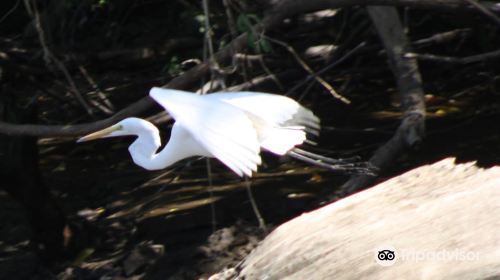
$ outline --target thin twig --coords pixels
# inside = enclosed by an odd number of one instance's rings
[[[230,33],[233,39],[237,36],[237,32],[236,27],[235,29],[236,24],[235,20],[228,2],[228,0],[224,0],[222,1],[225,9],[225,11],[227,18],[228,25]]]
[[[98,109],[103,113],[107,115],[113,115],[114,113],[115,112],[111,110],[105,106],[101,103],[95,100],[91,99],[90,101],[89,99],[89,103],[93,105],[93,107]]]
[[[297,69],[290,69],[276,74],[261,76],[254,77],[254,78],[245,82],[227,88],[227,91],[243,91],[252,89],[258,87],[266,87],[275,84],[279,85],[276,81],[291,79],[296,77],[300,77],[303,73]]]
[[[458,38],[463,38],[467,36],[471,33],[472,29],[468,28],[463,28],[461,29],[456,29],[439,33],[434,34],[429,37],[416,40],[412,42],[411,43],[412,47],[415,48],[420,48],[428,46],[435,44],[440,44],[447,43]]]
[[[18,0],[10,10],[6,12],[2,18],[0,18],[0,23],[1,23],[15,11],[19,5],[21,1],[22,0]]]
[[[216,232],[217,224],[216,211],[215,206],[215,202],[213,188],[213,180],[211,166],[210,158],[207,157],[206,160],[207,175],[208,183],[208,189],[210,200],[211,217],[212,233]]]
[[[421,60],[426,60],[431,61],[451,63],[460,64],[466,64],[479,62],[488,60],[492,59],[496,59],[500,58],[500,49],[495,51],[485,53],[461,58],[445,56],[441,56],[429,54],[407,53],[404,55],[409,58],[415,58]]]
[[[251,188],[251,182],[246,176],[245,179],[245,185],[247,192],[253,211],[255,214],[259,224],[259,228],[263,230],[266,233],[267,229],[266,223],[262,216],[258,207]]]
[[[99,86],[88,72],[83,65],[78,65],[78,68],[87,81],[94,89],[96,93],[98,98],[103,102],[105,106],[107,111],[112,113],[113,114],[115,110],[115,106],[111,102],[104,94]]]
[[[212,34],[212,28],[209,19],[210,15],[209,10],[208,0],[202,0],[204,15],[205,38],[205,45],[207,46],[208,54],[208,64],[210,67],[210,73],[211,75],[209,91],[212,84],[216,76],[216,72],[213,70],[220,69],[220,66],[215,58],[215,54],[213,45]],[[225,84],[223,80],[222,82],[223,88],[225,88]]]
[[[94,115],[93,110],[85,100],[80,92],[77,88],[75,83],[64,64],[51,52],[46,40],[39,13],[37,8],[36,1],[24,0],[24,1],[28,14],[34,19],[35,25],[41,46],[44,53],[44,61],[48,67],[52,61],[56,66],[63,74],[71,89],[70,91],[89,115],[92,116]]]
[[[261,55],[259,61],[260,65],[264,71],[271,79],[282,91],[284,88],[283,84],[280,81],[276,76],[267,66],[264,61],[262,56]]]
[[[215,75],[214,71],[214,67],[218,67],[217,61],[216,61],[214,53],[212,38],[211,28],[209,20],[210,15],[209,11],[208,0],[203,0],[203,7],[205,18],[204,25],[205,23],[205,32],[204,55],[204,59],[205,63],[208,59],[208,64],[210,67],[210,72],[211,76],[208,91],[210,91],[212,87]],[[213,189],[213,184],[211,166],[210,158],[207,157],[206,160],[207,176],[208,180],[208,189],[210,200],[211,217],[212,233],[216,232],[217,222],[215,204]],[[205,94],[204,85],[201,88],[201,94]],[[208,49],[208,58],[206,58]]]
[[[330,92],[330,94],[341,101],[347,104],[351,104],[351,101],[336,92],[332,86],[326,81],[321,77],[319,76],[305,63],[291,46],[279,40],[268,37],[263,35],[266,39],[270,41],[279,45],[280,45],[288,50],[305,71],[307,71],[310,75],[314,77],[314,79]]]
[[[480,12],[487,16],[491,19],[497,24],[500,25],[500,18],[495,14],[487,8],[477,1],[473,0],[465,0],[465,2],[466,2],[478,9]]]
[[[362,42],[357,46],[342,57],[336,60],[332,63],[321,69],[313,75],[314,74],[312,74],[307,77],[301,82],[294,86],[293,88],[289,90],[287,94],[289,94],[295,91],[300,87],[307,83],[311,80],[317,76],[314,75],[321,75],[326,72],[330,70],[346,60],[356,53],[364,47],[366,46],[366,42]]]

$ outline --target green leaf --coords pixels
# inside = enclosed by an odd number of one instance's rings
[[[255,42],[255,40],[256,42],[255,37],[253,32],[249,32],[247,36],[247,43],[249,48],[251,48],[251,49],[256,51],[257,47]]]
[[[247,14],[240,14],[237,19],[237,27],[238,31],[243,33],[246,32],[251,32],[251,23],[249,18]]]
[[[237,28],[239,32],[247,32],[247,41],[248,47],[258,53],[267,53],[272,52],[272,48],[270,43],[259,35],[254,32],[253,26],[261,22],[261,20],[254,14],[240,14],[237,19]]]
[[[264,53],[271,53],[273,50],[271,45],[268,40],[262,39],[261,39],[259,43],[261,48]]]

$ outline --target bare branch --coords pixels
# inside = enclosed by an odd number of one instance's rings
[[[492,59],[500,59],[500,49],[495,51],[489,52],[481,54],[464,57],[456,57],[442,56],[429,54],[407,53],[406,57],[419,59],[420,60],[434,61],[436,62],[443,63],[441,62],[456,64],[466,64],[475,63]]]
[[[377,150],[371,158],[370,163],[381,170],[389,166],[402,152],[420,142],[424,136],[425,128],[425,106],[421,78],[416,59],[405,56],[410,48],[396,9],[392,7],[369,6],[367,9],[387,52],[389,64],[396,79],[401,100],[401,109],[403,113],[403,119],[400,125],[391,139]],[[375,176],[365,175],[358,175],[350,178],[342,187],[343,194],[349,194],[366,187],[374,180]]]
[[[295,50],[289,45],[284,42],[265,36],[266,39],[283,47],[287,49],[288,53],[289,51],[295,59],[301,66],[311,76],[320,84],[335,98],[347,104],[352,103],[348,99],[336,92],[334,88],[317,73],[314,72],[306,62],[302,60]]]
[[[35,24],[34,24],[38,34],[39,40],[43,50],[44,54],[44,59],[47,66],[52,62],[55,64],[58,69],[62,72],[64,76],[71,88],[70,94],[71,92],[76,99],[85,110],[89,116],[93,116],[94,112],[82,95],[76,86],[74,81],[69,72],[62,61],[53,54],[48,45],[47,42],[36,3],[36,1],[30,0],[25,0],[25,5],[28,12],[33,19]]]
[[[431,9],[439,9],[447,11],[461,10],[468,11],[477,11],[474,7],[462,0],[309,0],[305,1],[291,0],[279,0],[274,2],[272,7],[262,21],[260,25],[255,27],[257,31],[261,31],[265,29],[272,29],[278,25],[286,18],[298,14],[325,9],[339,8],[360,5],[406,6],[414,8]],[[96,122],[77,125],[18,125],[2,122],[0,122],[0,133],[12,135],[51,136],[75,136],[91,132],[113,124],[123,118],[135,115],[151,107],[154,103],[149,97],[145,97],[123,109],[116,114],[108,118]],[[183,89],[190,89],[209,73],[209,64],[202,63],[170,81],[166,86],[170,88]],[[245,48],[247,44],[247,34],[242,34],[235,39],[229,44],[216,53],[215,57],[219,63],[230,61],[234,53]],[[500,13],[500,6],[493,2],[481,2],[483,6],[495,13]]]
[[[500,25],[500,18],[487,8],[487,7],[475,0],[464,0],[467,2],[471,5],[475,7],[477,9],[482,13],[492,20],[497,24]]]
[[[353,49],[348,52],[342,57],[336,60],[332,63],[321,69],[314,74],[318,75],[321,75],[326,72],[330,70],[346,60],[366,46],[366,42],[362,42]],[[315,76],[311,74],[307,77],[301,82],[296,85],[291,89],[287,92],[290,93],[295,91],[299,88],[310,81],[310,80]]]

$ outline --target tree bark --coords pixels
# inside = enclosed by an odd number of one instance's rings
[[[397,10],[393,7],[369,6],[367,9],[386,50],[390,67],[397,82],[403,118],[400,125],[391,139],[377,150],[371,158],[370,163],[381,171],[387,167],[399,156],[407,149],[422,141],[425,133],[425,108],[424,95],[420,73],[416,59],[405,55],[410,52],[410,46],[403,29]],[[374,181],[375,176],[367,175],[359,175],[351,178],[341,188],[344,196],[366,187]]]

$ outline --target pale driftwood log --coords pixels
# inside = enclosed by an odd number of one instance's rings
[[[446,159],[431,165],[423,166],[371,188],[296,218],[278,227],[238,267],[215,276],[211,279],[405,279],[499,279],[500,273],[500,167],[481,169],[471,163],[455,165],[453,159]],[[398,259],[394,265],[385,267],[375,262],[375,248],[385,244],[392,245],[400,256],[404,253],[429,254],[426,260]],[[457,258],[432,260],[432,254],[440,252],[457,253]]]

